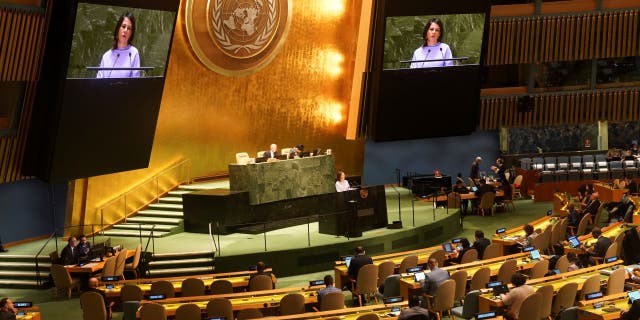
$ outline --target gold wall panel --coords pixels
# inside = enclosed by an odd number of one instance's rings
[[[344,136],[347,123],[346,115],[349,105],[360,16],[361,0],[295,0],[293,4],[292,23],[288,38],[279,54],[270,64],[254,74],[244,77],[226,77],[209,70],[200,63],[190,48],[184,25],[184,1],[182,2],[172,46],[163,96],[149,168],[89,178],[86,190],[86,211],[84,223],[97,223],[99,218],[96,208],[144,181],[159,171],[183,159],[190,159],[192,177],[227,171],[228,163],[235,161],[235,153],[245,151],[254,156],[257,151],[266,150],[272,142],[281,148],[303,143],[307,149],[320,148],[333,150],[337,168],[344,169],[349,174],[362,174],[364,141],[347,141]]]

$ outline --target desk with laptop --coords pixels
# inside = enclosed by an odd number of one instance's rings
[[[126,280],[122,280],[112,277],[103,277],[101,280],[101,284],[97,289],[104,291],[107,298],[119,298],[121,290],[124,285],[136,285],[142,290],[144,294],[148,294],[152,283],[158,281],[167,281],[171,282],[176,293],[180,293],[181,291],[182,281],[188,278],[197,278],[203,280],[204,284],[207,289],[217,280],[226,280],[230,282],[234,288],[243,288],[248,286],[249,279],[251,275],[257,272],[256,270],[248,270],[232,272],[197,275],[158,278],[150,278]],[[265,272],[272,272],[271,268],[267,268]]]
[[[544,285],[552,285],[555,293],[563,286],[570,282],[574,282],[578,284],[578,291],[582,289],[582,286],[587,279],[594,275],[601,275],[601,283],[606,283],[613,269],[618,267],[624,261],[617,260],[611,262],[596,266],[540,278],[528,280],[527,284],[533,286],[535,290]],[[478,301],[479,311],[484,312],[490,311],[491,308],[500,308],[504,306],[499,294],[507,293],[511,285],[498,282],[489,282],[486,289],[481,290]]]
[[[640,292],[636,291],[631,291],[607,296],[597,295],[592,295],[583,300],[578,302],[579,307],[578,312],[578,319],[589,320],[606,320],[621,319],[621,311],[628,311],[634,301],[640,298]]]
[[[398,269],[402,260],[406,257],[412,255],[418,256],[418,265],[426,264],[430,255],[436,251],[442,249],[440,245],[426,248],[381,255],[372,256],[373,263],[377,265],[387,261],[393,261]],[[348,261],[354,256],[344,256],[340,261],[335,261],[334,272],[334,276],[335,286],[339,288],[348,283]]]
[[[87,261],[81,261],[81,263],[74,265],[65,265],[64,267],[71,273],[77,273],[92,274],[101,271],[104,267],[107,258],[103,257],[98,257]],[[126,250],[126,256],[125,260],[131,258],[136,254],[134,250]],[[114,258],[113,256],[108,258]]]
[[[485,267],[489,268],[492,276],[496,276],[501,266],[506,260],[513,259],[517,260],[517,270],[530,270],[537,261],[532,260],[528,258],[531,253],[525,252],[526,253],[521,253],[484,260],[480,260],[469,263],[449,266],[440,268],[449,272],[452,273],[459,270],[463,270],[467,271],[468,279],[471,279],[474,273],[479,269]],[[403,298],[407,299],[412,295],[421,294],[421,286],[419,281],[421,280],[423,275],[426,275],[431,271],[427,270],[414,273],[403,273],[400,282],[400,293]]]
[[[590,232],[584,235],[578,236],[570,236],[567,240],[565,244],[565,252],[574,252],[577,254],[584,253],[585,249],[591,247],[598,239],[594,239]],[[612,241],[620,234],[631,228],[626,224],[620,221],[610,225],[601,229],[602,233],[602,236],[608,237],[613,239]]]
[[[40,312],[38,307],[33,305],[33,302],[19,301],[15,301],[13,304],[16,311],[16,320],[41,320]]]
[[[217,298],[227,298],[231,303],[234,311],[251,308],[264,309],[275,308],[279,307],[281,299],[288,294],[293,293],[301,293],[305,299],[305,304],[312,304],[317,303],[317,291],[325,286],[321,286],[313,286],[298,288],[286,288],[269,290],[246,292],[226,294],[198,296],[171,298],[167,298],[163,295],[146,296],[147,299],[141,301],[140,308],[147,303],[157,303],[163,305],[165,308],[167,316],[174,316],[177,308],[184,304],[196,304],[202,311],[206,310],[207,303],[212,299]],[[136,316],[139,317],[139,308]]]
[[[505,228],[501,228],[497,229],[493,237],[492,242],[500,245],[501,250],[501,254],[505,254],[508,250],[504,248],[512,246],[517,245],[526,237],[523,227],[525,226],[519,226],[508,230]],[[546,215],[529,223],[529,224],[533,226],[534,230],[545,230],[549,225],[553,225],[560,220],[558,217],[553,217],[550,209]]]

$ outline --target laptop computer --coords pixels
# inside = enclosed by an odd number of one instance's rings
[[[580,241],[576,236],[572,236],[568,238],[569,243],[570,247],[575,248],[581,247],[580,246]]]
[[[638,291],[630,291],[632,292],[628,292],[629,302],[632,303],[636,300],[640,298],[640,292]],[[15,306],[15,303],[14,304]]]
[[[475,186],[472,186],[471,188],[472,192],[475,192],[479,189]]]
[[[509,292],[509,289],[507,284],[501,284],[501,285],[494,287],[493,288],[493,295],[496,296],[500,296],[501,294],[505,294]]]
[[[451,244],[449,243],[446,243],[442,244],[442,247],[446,254],[447,253],[451,253],[453,252],[453,248]]]
[[[426,278],[426,274],[423,272],[418,272],[414,274],[414,280],[415,282],[419,282],[425,279]]]
[[[530,255],[531,259],[536,260],[540,260],[540,252],[538,250],[534,250],[530,252]]]
[[[344,260],[345,262],[346,267],[349,268],[351,260],[352,260],[353,256],[345,256]]]

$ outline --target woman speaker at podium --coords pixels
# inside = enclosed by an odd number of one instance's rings
[[[335,184],[337,193],[338,192],[343,192],[348,191],[350,190],[350,186],[348,181],[346,180],[346,176],[344,172],[342,171],[338,171],[337,174],[337,180]]]
[[[97,78],[127,78],[140,77],[140,70],[115,70],[115,68],[140,68],[140,59],[138,50],[132,44],[135,34],[135,18],[133,13],[125,12],[120,17],[115,27],[113,38],[113,43],[112,48],[105,52],[100,63],[100,68],[105,68],[107,69],[98,71]]]
[[[411,63],[410,68],[425,68],[440,67],[453,66],[452,53],[450,47],[446,44],[441,42],[444,32],[443,22],[437,18],[431,18],[426,24],[422,34],[423,42],[422,46],[415,50],[411,61],[417,61]]]

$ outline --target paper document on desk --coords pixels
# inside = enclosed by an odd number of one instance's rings
[[[504,237],[503,240],[512,241],[518,240],[520,238],[518,237]]]
[[[605,270],[600,270],[600,273],[604,275],[611,275],[613,271],[611,270],[603,269]]]
[[[91,268],[92,267],[96,265],[96,263],[86,263],[88,264],[84,264],[83,267]]]

